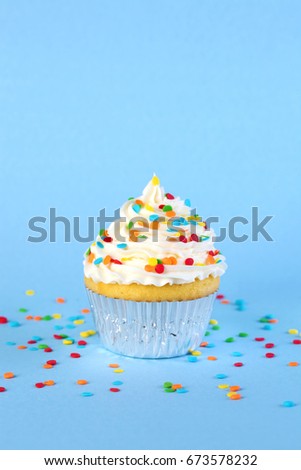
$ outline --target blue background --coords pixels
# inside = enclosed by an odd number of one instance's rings
[[[9,390],[0,396],[2,448],[126,448],[300,448],[300,368],[286,368],[287,360],[300,360],[300,350],[284,332],[289,328],[300,328],[299,234],[300,230],[301,10],[299,1],[175,1],[34,1],[0,2],[0,92],[1,290],[0,313],[23,323],[19,329],[0,325],[0,384]],[[186,358],[158,361],[147,361],[117,358],[126,371],[118,377],[106,365],[117,357],[99,348],[94,336],[79,362],[70,362],[68,348],[52,341],[53,323],[24,322],[17,308],[25,306],[34,314],[63,313],[64,320],[88,305],[82,283],[82,255],[88,244],[64,243],[61,229],[56,243],[28,243],[28,220],[35,215],[47,217],[51,206],[66,217],[80,216],[83,236],[87,227],[86,220],[105,206],[109,214],[131,195],[139,195],[155,170],[167,191],[189,198],[203,216],[217,215],[223,227],[236,214],[250,219],[251,206],[259,206],[260,216],[274,215],[267,227],[274,241],[235,243],[228,239],[221,245],[230,267],[221,284],[229,299],[246,298],[249,310],[239,313],[231,306],[217,305],[215,313],[223,328],[214,334],[216,362],[207,361],[205,351],[198,364],[189,364]],[[5,345],[6,341],[26,342],[34,334],[40,334],[53,348],[63,366],[47,372],[40,368],[45,358],[44,352],[21,351]],[[257,320],[262,314],[273,314],[280,320],[276,328],[263,334],[281,345],[274,362],[262,358],[264,352],[250,337],[263,335]],[[231,402],[216,387],[215,373],[227,371],[227,383],[243,385],[244,400]],[[162,393],[160,384],[168,379],[185,384],[190,392],[184,395]],[[88,377],[94,397],[83,399],[73,381]],[[222,340],[241,331],[249,331],[250,338],[232,347]],[[231,351],[245,351],[245,368],[233,369]],[[51,377],[59,383],[54,387],[36,391],[32,384]],[[109,394],[110,382],[120,378],[124,383],[122,393]],[[7,370],[14,370],[17,377],[5,385],[1,375]],[[281,409],[281,402],[290,398],[298,404],[293,409]],[[63,295],[69,301],[60,308],[53,299]],[[32,298],[24,297],[24,290],[33,288],[38,293]],[[73,337],[78,338],[81,328],[75,328]]]

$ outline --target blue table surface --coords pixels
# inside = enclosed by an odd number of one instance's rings
[[[301,8],[298,0],[210,1],[155,0],[151,2],[91,0],[88,5],[78,0],[31,2],[2,0],[0,6],[0,233],[1,277],[0,315],[21,325],[0,324],[0,386],[8,389],[0,395],[0,447],[10,449],[201,449],[301,449],[301,366],[288,367],[290,361],[301,362],[301,345],[292,344],[291,328],[301,329],[299,239],[300,230],[301,76]],[[187,356],[168,360],[139,360],[117,356],[101,348],[97,335],[88,338],[85,349],[53,339],[56,325],[77,341],[81,331],[93,328],[91,314],[84,314],[85,324],[67,328],[88,304],[83,286],[82,260],[89,243],[74,240],[73,217],[80,217],[80,235],[87,235],[87,218],[105,207],[109,216],[130,196],[139,196],[155,170],[167,192],[190,199],[202,217],[219,216],[214,228],[226,227],[233,216],[243,216],[250,222],[236,226],[236,235],[248,234],[246,242],[238,243],[228,236],[217,246],[225,254],[229,268],[221,283],[221,291],[231,303],[227,306],[216,302],[213,315],[222,327],[205,338],[215,347],[202,347],[197,363],[189,363]],[[58,222],[56,242],[49,242],[49,208],[71,220],[71,242],[64,242],[63,224]],[[269,242],[261,235],[252,241],[252,207],[259,207],[259,220],[273,216],[266,228],[274,241]],[[39,243],[29,242],[28,236],[38,236],[27,225],[33,216],[46,217],[47,240]],[[231,401],[218,386],[222,382],[241,387],[242,400]],[[40,336],[54,351],[20,349],[34,336]],[[187,388],[187,394],[165,393],[161,385],[166,381],[180,383]],[[46,321],[26,320],[25,315],[42,316],[62,313],[62,319]],[[258,319],[269,314],[279,321],[266,331]],[[275,358],[265,358],[265,342],[275,342]],[[56,385],[37,390],[34,383],[54,379]],[[125,372],[117,375],[107,364],[117,361]],[[43,369],[44,362],[53,358],[59,363],[52,370]],[[108,391],[115,380],[122,380],[119,394]],[[234,301],[245,299],[246,311],[236,311]],[[3,373],[12,371],[16,377],[4,380]],[[281,406],[288,399],[297,405],[289,408]],[[80,359],[70,359],[70,352],[80,352]],[[80,378],[90,383],[81,387],[75,383]],[[27,288],[37,291],[33,297],[25,295]],[[258,336],[266,337],[264,344],[253,340]],[[215,378],[217,373],[228,375],[223,381]],[[67,303],[57,304],[56,297],[64,297]],[[245,365],[239,368],[232,366],[239,359]],[[89,397],[80,396],[84,390],[94,393]],[[232,344],[224,341],[230,335],[236,339]],[[235,350],[244,354],[238,358],[231,355]],[[208,354],[218,357],[216,361],[207,360]],[[238,337],[239,332],[249,333],[247,338]]]

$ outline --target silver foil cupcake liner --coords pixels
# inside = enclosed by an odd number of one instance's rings
[[[102,346],[107,349],[118,354],[140,358],[168,358],[187,354],[190,349],[194,349],[199,346],[208,325],[213,305],[215,294],[206,297],[188,301],[139,302],[127,300],[109,298],[86,289]]]

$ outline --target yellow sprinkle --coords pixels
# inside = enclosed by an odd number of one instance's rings
[[[155,174],[152,179],[152,184],[154,185],[158,185],[160,184],[160,180],[159,179]]]
[[[297,329],[289,329],[288,332],[289,334],[296,335],[299,333]]]
[[[62,315],[58,313],[56,313],[52,315],[52,318],[57,319],[61,319]]]
[[[207,224],[204,222],[198,222],[198,225],[200,226],[204,226]]]
[[[33,290],[26,290],[25,294],[29,296],[31,296],[35,295],[35,291]]]
[[[205,266],[205,264],[201,263],[195,263],[194,266]]]
[[[212,319],[208,322],[212,325],[217,325],[218,323],[219,322],[215,319]]]
[[[217,386],[219,387],[217,388],[221,389],[225,389],[229,388],[229,384],[221,384]]]
[[[85,320],[83,319],[77,319],[79,320],[75,320],[73,321],[74,325],[80,325],[85,323]]]
[[[146,206],[144,206],[146,210],[150,211],[154,211],[154,209],[151,205],[147,204],[144,205]]]
[[[156,258],[149,258],[148,260],[148,264],[151,266],[156,266],[158,263]]]
[[[125,371],[122,369],[113,369],[113,372],[116,373],[122,373]]]
[[[92,336],[96,334],[97,332],[94,330],[88,330],[89,335]]]
[[[191,351],[191,355],[194,356],[200,356],[202,353],[200,351],[194,350],[195,351]]]
[[[73,341],[72,340],[64,339],[63,342],[63,344],[68,345],[74,344],[73,343]]]
[[[86,331],[84,331],[80,333],[80,336],[84,338],[85,338],[89,337],[89,333]]]
[[[124,257],[120,259],[122,260],[121,261],[123,262],[131,260],[133,258],[128,257]]]
[[[90,245],[92,246],[96,246],[96,242],[95,241]]]
[[[228,394],[227,392],[227,397],[231,397],[238,394],[237,392],[229,392]]]

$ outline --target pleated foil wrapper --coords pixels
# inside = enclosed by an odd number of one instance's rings
[[[96,327],[103,347],[118,354],[140,358],[168,358],[187,354],[190,349],[194,349],[199,346],[208,325],[213,305],[215,294],[206,297],[188,301],[139,302],[120,299],[115,299],[100,295],[86,288]]]

